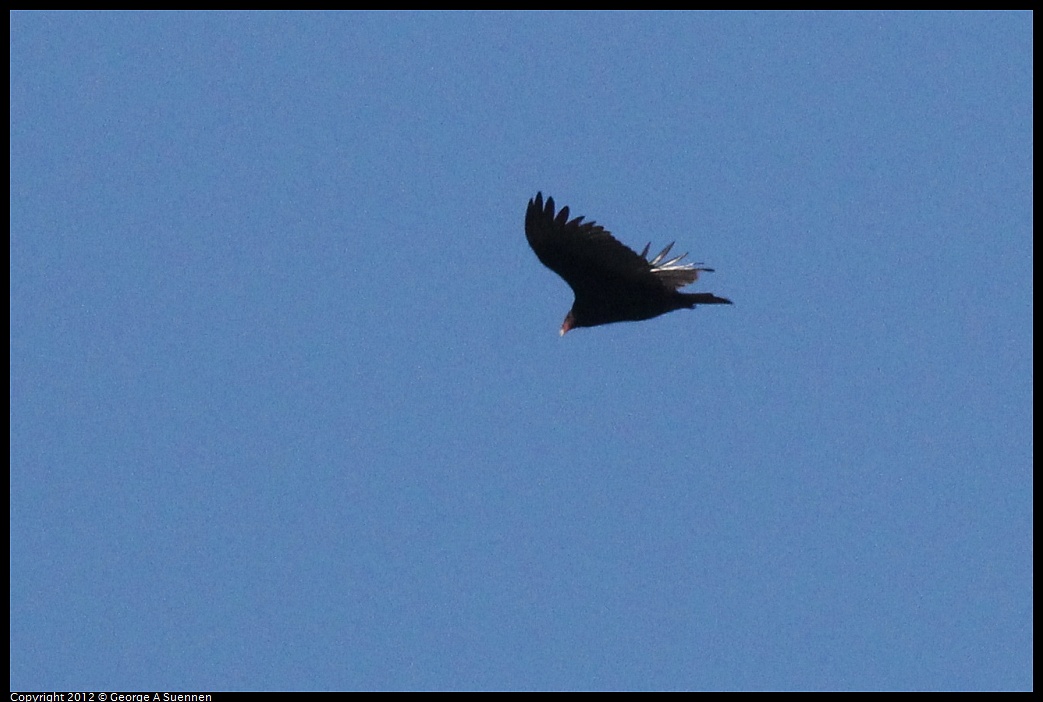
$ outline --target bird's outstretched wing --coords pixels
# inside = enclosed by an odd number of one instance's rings
[[[577,294],[590,288],[623,283],[636,286],[663,287],[674,290],[694,282],[698,277],[699,272],[712,270],[681,262],[685,254],[664,261],[672,247],[672,243],[651,260],[647,258],[648,244],[640,255],[617,240],[603,227],[592,221],[584,222],[582,216],[569,220],[569,207],[564,207],[555,214],[554,200],[550,196],[544,201],[542,192],[528,202],[525,223],[526,238],[541,262],[564,279]]]

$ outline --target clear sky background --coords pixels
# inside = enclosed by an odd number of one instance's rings
[[[1028,689],[1032,687],[1033,118],[1031,14],[15,14],[11,15],[11,687],[17,689]],[[694,286],[736,302],[557,336],[572,292],[531,253],[522,231],[526,202],[540,190],[635,247],[670,243],[718,270]]]

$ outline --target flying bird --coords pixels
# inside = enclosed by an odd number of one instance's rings
[[[650,244],[639,254],[618,241],[604,228],[592,221],[583,222],[584,216],[569,220],[569,207],[564,207],[555,214],[554,198],[544,199],[540,191],[528,204],[525,221],[525,233],[529,244],[541,262],[567,282],[574,292],[574,302],[561,327],[561,336],[576,327],[590,327],[618,322],[647,320],[681,308],[691,309],[700,304],[732,304],[730,300],[707,293],[683,293],[678,289],[697,281],[700,272],[713,272],[712,268],[699,268],[699,264],[683,263],[684,254],[665,260],[674,245],[669,243],[656,257],[647,258]]]

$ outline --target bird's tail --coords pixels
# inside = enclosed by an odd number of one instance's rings
[[[690,303],[690,307],[694,307],[701,304],[733,304],[731,300],[724,298],[718,297],[711,293],[678,293],[684,298],[686,302]]]

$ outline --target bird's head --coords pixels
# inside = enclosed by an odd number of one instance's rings
[[[559,335],[562,336],[566,334],[569,330],[573,329],[576,325],[574,316],[572,311],[570,310],[563,322]]]

